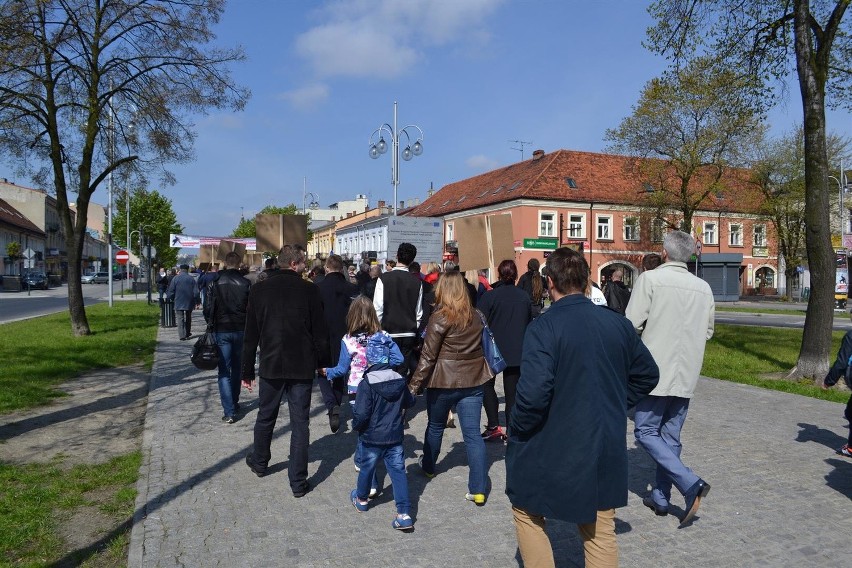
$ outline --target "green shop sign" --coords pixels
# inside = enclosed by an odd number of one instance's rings
[[[549,249],[551,250],[557,248],[557,238],[534,238],[536,239],[525,238],[523,241],[524,248],[533,249]]]

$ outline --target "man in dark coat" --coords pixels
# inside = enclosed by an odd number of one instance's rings
[[[173,278],[169,284],[166,295],[167,299],[174,303],[174,308],[177,314],[178,333],[180,340],[186,340],[192,337],[191,332],[191,314],[193,309],[199,306],[201,301],[199,291],[197,287],[196,281],[188,272],[189,267],[186,263],[180,266],[180,273]]]
[[[358,286],[349,282],[343,273],[344,265],[342,258],[338,255],[332,253],[325,262],[325,277],[316,283],[322,300],[325,319],[329,332],[329,340],[331,359],[329,367],[334,367],[338,364],[342,338],[347,332],[347,316],[351,302],[359,293]],[[318,381],[321,393],[328,412],[330,429],[334,433],[338,432],[340,424],[339,415],[343,396],[346,391],[346,381],[344,376],[328,382],[324,377],[320,377]]]
[[[606,286],[604,290],[604,295],[607,301],[608,307],[624,315],[630,298],[631,292],[623,282],[623,270],[617,269],[612,273],[610,282]]]
[[[381,326],[396,342],[404,358],[403,369],[410,369],[417,341],[416,334],[422,318],[422,304],[423,288],[419,279],[412,278],[408,270],[409,264],[415,260],[417,249],[412,243],[400,243],[397,253],[397,261],[394,268],[380,275],[377,281],[373,298],[373,303]]]
[[[251,284],[242,274],[239,269],[241,258],[239,254],[232,251],[225,256],[225,269],[215,273],[217,278],[209,284],[204,297],[203,307],[208,329],[213,331],[219,353],[218,376],[218,384],[223,413],[222,420],[229,425],[235,422],[239,408],[239,399],[241,391],[241,360],[248,298]]]
[[[660,377],[656,363],[628,320],[610,310],[601,310],[584,296],[590,270],[581,253],[565,247],[553,251],[547,261],[548,282],[554,302],[548,310],[529,325],[524,339],[521,372],[511,417],[506,462],[508,495],[512,505],[520,552],[526,565],[553,566],[552,548],[545,532],[545,519],[552,518],[577,523],[583,538],[586,566],[616,566],[618,553],[614,524],[615,508],[627,504],[627,454],[625,436],[628,409],[655,387]]]
[[[271,455],[271,441],[282,398],[286,394],[291,422],[291,433],[288,475],[291,489],[295,497],[302,497],[311,489],[308,480],[309,416],[312,386],[316,370],[330,365],[329,334],[318,289],[315,285],[303,279],[301,275],[305,268],[305,250],[299,245],[286,245],[280,250],[278,261],[281,270],[253,286],[250,291],[246,319],[242,359],[242,384],[251,391],[255,377],[255,353],[260,350],[258,408],[252,451],[246,456],[246,463],[259,478],[265,475]]]

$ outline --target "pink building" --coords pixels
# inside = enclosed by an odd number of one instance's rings
[[[458,253],[461,265],[482,264],[476,267],[491,270],[511,253],[521,272],[526,270],[527,261],[534,257],[543,262],[549,252],[560,246],[573,246],[582,249],[591,268],[594,281],[604,281],[617,266],[624,270],[626,283],[630,285],[640,271],[642,257],[647,253],[660,252],[663,235],[673,226],[679,226],[683,216],[674,208],[661,206],[664,194],[647,181],[647,171],[639,171],[651,161],[621,156],[562,150],[547,154],[539,150],[528,160],[447,185],[420,204],[400,213],[404,215],[439,217],[444,219],[448,258]],[[729,169],[699,205],[693,216],[692,227],[702,244],[702,265],[724,264],[727,289],[740,295],[776,293],[778,278],[777,244],[773,225],[759,211],[762,198],[759,189],[749,182],[748,171]],[[483,236],[493,251],[490,256],[471,253],[464,259],[466,245],[478,244],[481,252]],[[695,180],[689,190],[695,194],[706,180]],[[471,226],[480,227],[473,238],[464,239]],[[703,275],[710,282],[716,276]]]

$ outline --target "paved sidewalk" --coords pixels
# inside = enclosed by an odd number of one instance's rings
[[[347,499],[356,477],[351,458],[356,440],[348,425],[332,435],[316,388],[312,413],[309,476],[315,489],[301,500],[292,497],[286,474],[289,437],[286,403],[282,408],[273,443],[270,475],[258,479],[242,461],[250,446],[257,409],[256,393],[242,395],[243,415],[234,425],[223,424],[214,371],[199,372],[188,362],[192,342],[178,342],[176,329],[161,329],[152,375],[143,443],[143,460],[129,562],[131,568],[175,567],[454,566],[513,567],[520,565],[505,487],[504,448],[498,444],[488,444],[492,492],[484,508],[465,501],[467,467],[459,429],[446,430],[437,476],[429,481],[421,475],[415,459],[421,454],[425,420],[424,400],[421,396],[404,443],[416,531],[407,535],[389,527],[395,511],[389,479],[382,480],[385,490],[366,513],[358,513]],[[702,378],[684,432],[684,459],[713,486],[692,525],[680,530],[675,516],[657,517],[640,503],[654,472],[648,456],[633,444],[632,421],[625,426],[630,460],[629,505],[616,513],[622,567],[838,567],[850,565],[846,554],[852,522],[852,460],[834,454],[846,435],[843,405]],[[581,544],[574,525],[552,521],[549,528],[559,567],[583,567]],[[194,330],[204,330],[197,311]]]

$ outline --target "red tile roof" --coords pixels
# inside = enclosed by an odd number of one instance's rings
[[[400,212],[405,215],[439,217],[444,215],[522,198],[642,206],[647,198],[646,183],[636,171],[643,159],[617,155],[572,151],[563,149],[447,185],[418,205]],[[718,196],[713,192],[700,204],[702,210],[756,213],[762,200],[756,187],[748,182],[749,171],[731,168],[726,170],[722,183],[723,189]]]
[[[45,236],[44,232],[16,209],[3,199],[0,199],[0,224],[10,225],[35,234],[41,236]]]

